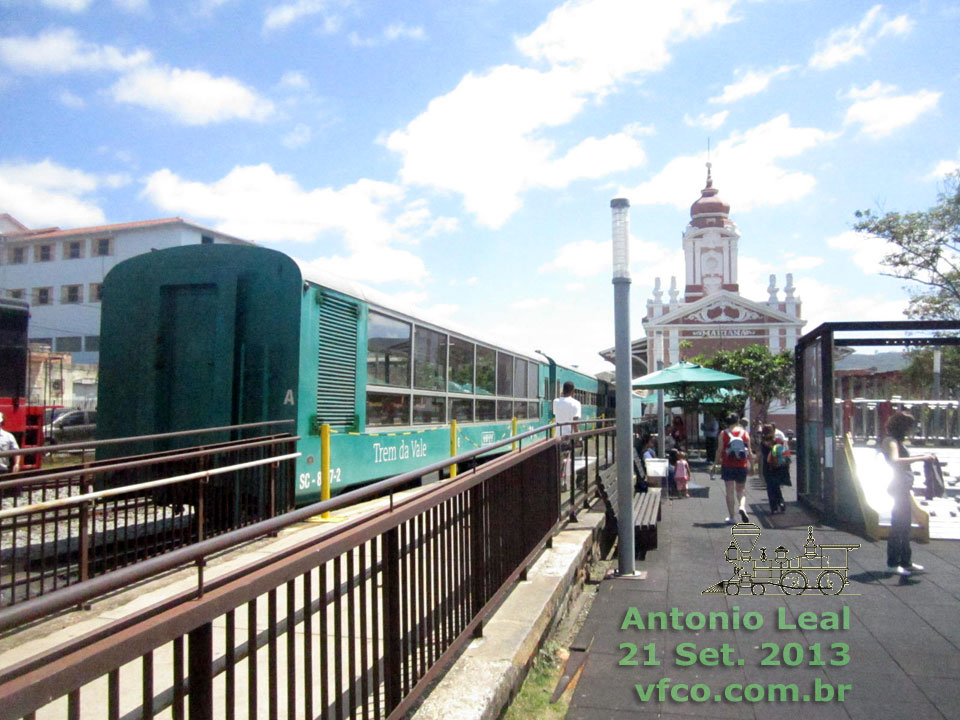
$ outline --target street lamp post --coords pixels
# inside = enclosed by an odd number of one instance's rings
[[[635,557],[633,528],[631,520],[633,487],[632,476],[633,445],[632,440],[631,363],[632,365],[629,320],[629,293],[631,281],[629,271],[629,201],[625,198],[611,199],[612,223],[613,272],[615,322],[616,392],[616,455],[618,498],[617,503],[619,552],[618,571],[621,576],[630,576],[635,574]]]

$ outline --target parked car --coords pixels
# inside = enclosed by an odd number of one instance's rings
[[[70,409],[60,413],[44,426],[44,439],[47,444],[60,444],[90,441],[94,439],[96,424],[96,411],[74,409]]]

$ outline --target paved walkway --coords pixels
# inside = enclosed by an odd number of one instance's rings
[[[771,586],[763,596],[701,593],[732,575],[733,567],[723,556],[731,541],[731,528],[723,523],[726,515],[722,483],[694,470],[694,481],[710,487],[710,497],[664,501],[658,548],[637,565],[644,579],[611,577],[603,581],[575,647],[590,647],[566,720],[609,720],[655,718],[818,718],[898,719],[960,718],[960,541],[935,540],[925,545],[914,543],[914,560],[929,571],[905,581],[885,570],[886,545],[817,524],[809,514],[790,501],[786,514],[769,516],[764,489],[748,482],[748,513],[761,532],[752,557],[757,558],[762,546],[771,559],[781,544],[792,559],[804,553],[810,525],[817,545],[862,544],[849,554],[849,583],[840,595],[826,596],[813,589],[792,597]],[[651,629],[647,612],[674,610],[680,629]],[[740,619],[741,629],[693,629],[709,612],[718,621]],[[786,685],[784,697],[776,687],[773,701],[764,696],[771,685]],[[742,626],[760,618],[762,625],[752,631]],[[849,629],[832,629],[834,623],[842,625],[846,614]],[[731,699],[764,697],[761,702]],[[832,556],[839,551],[824,548],[821,552]],[[691,656],[697,662],[678,667]],[[836,696],[843,685],[843,702]],[[632,658],[629,643],[638,649]],[[658,665],[644,664],[651,657]]]

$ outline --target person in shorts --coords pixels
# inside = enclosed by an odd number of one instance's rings
[[[738,515],[741,522],[749,522],[745,507],[745,488],[748,471],[752,458],[750,434],[741,423],[737,415],[731,413],[726,420],[726,428],[720,433],[715,461],[721,467],[721,477],[725,485],[726,498],[728,513],[726,524],[736,524]]]

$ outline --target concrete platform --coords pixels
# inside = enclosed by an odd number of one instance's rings
[[[730,526],[723,524],[726,513],[722,483],[696,471],[694,480],[715,490],[710,497],[665,501],[658,545],[639,566],[647,579],[609,577],[603,582],[576,644],[593,643],[567,715],[567,720],[619,720],[623,718],[760,718],[764,720],[789,717],[898,719],[960,718],[960,543],[942,540],[913,545],[914,559],[930,572],[905,580],[886,570],[886,541],[874,542],[821,525],[792,501],[785,514],[767,515],[766,493],[759,481],[748,482],[749,519],[761,530],[755,552],[763,547],[770,557],[782,545],[790,558],[804,553],[810,526],[817,545],[861,544],[849,553],[848,583],[840,595],[824,595],[817,591],[790,596],[775,588],[762,596],[701,593],[732,574],[733,568],[723,557],[732,539]],[[647,612],[674,610],[681,629],[650,628]],[[762,623],[757,629],[733,628],[733,619],[747,616]],[[714,627],[697,627],[701,617],[715,619]],[[695,685],[694,694],[705,701],[685,699]],[[795,498],[793,488],[785,488],[788,502]]]

